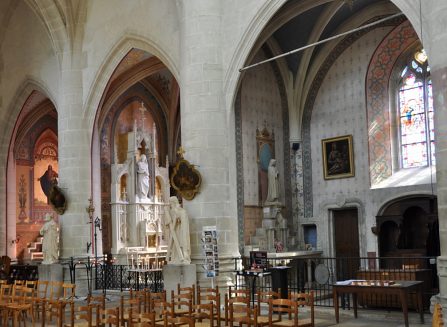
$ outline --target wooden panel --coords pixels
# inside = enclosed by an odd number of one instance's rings
[[[374,280],[406,280],[423,281],[423,288],[425,292],[429,292],[432,288],[431,281],[431,269],[412,269],[406,270],[400,269],[396,270],[386,269],[380,269],[378,270],[363,270],[357,272],[357,279]],[[358,297],[358,303],[363,306],[374,307],[386,307],[401,308],[400,299],[396,296],[377,295],[367,296],[362,295]],[[408,304],[409,308],[416,309],[417,307],[417,299],[416,294],[409,294]],[[423,299],[424,308],[429,305],[430,295],[428,294],[424,294]]]
[[[338,258],[354,258],[356,259],[342,260],[337,260],[337,280],[354,278],[356,272],[359,268],[359,244],[358,221],[358,217],[357,208],[352,209],[338,210],[333,211],[334,230],[335,248],[335,256]]]

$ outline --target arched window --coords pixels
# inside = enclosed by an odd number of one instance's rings
[[[400,160],[402,168],[407,168],[427,166],[435,164],[435,147],[434,132],[432,83],[430,77],[430,70],[423,50],[418,52],[409,62],[402,71],[400,77],[398,100],[400,139]]]

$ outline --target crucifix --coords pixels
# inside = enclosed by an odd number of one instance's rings
[[[144,121],[146,120],[145,115],[146,108],[145,107],[143,102],[141,102],[141,108],[140,106],[139,110],[141,113],[141,126],[142,124],[141,129],[143,133],[144,131]]]

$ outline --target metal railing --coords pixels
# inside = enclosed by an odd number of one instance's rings
[[[315,306],[333,306],[333,300],[332,285],[338,281],[354,279],[365,280],[418,280],[423,282],[423,300],[424,308],[428,308],[430,297],[438,293],[439,286],[438,281],[436,257],[379,257],[341,258],[315,257],[311,258],[289,257],[268,259],[264,269],[265,273],[255,278],[241,272],[250,268],[250,258],[244,257],[235,259],[235,273],[236,287],[245,287],[263,291],[286,287],[289,292],[313,291],[315,295]],[[400,308],[400,302],[396,296],[376,295],[370,295],[359,298],[359,304],[366,307]],[[343,307],[351,305],[351,297],[345,297],[340,300]],[[289,267],[281,274],[275,274],[272,267]],[[411,298],[409,302],[409,308],[415,308],[416,300]]]
[[[313,291],[315,296],[315,306],[333,306],[333,300],[332,285],[338,281],[354,279],[363,280],[418,280],[423,282],[423,303],[425,308],[429,307],[430,296],[437,294],[439,286],[436,257],[369,257],[341,258],[317,257],[277,257],[273,259],[267,259],[264,270],[256,276],[244,274],[251,267],[249,258],[243,257],[234,259],[234,279],[236,287],[245,287],[254,290],[273,290],[281,288],[283,293],[285,287],[290,292]],[[98,262],[87,260],[87,278],[91,277],[93,288],[99,290],[110,290],[149,289],[153,292],[158,292],[164,289],[163,275],[161,269],[134,269],[127,265],[112,264],[106,261]],[[377,295],[359,297],[359,304],[364,307],[385,308],[400,308],[400,300],[395,296]],[[342,307],[350,306],[352,300],[348,295],[341,299]],[[72,271],[71,275],[74,279],[76,268],[84,266],[73,262],[69,266]],[[415,308],[415,299],[409,298],[409,309]],[[96,273],[91,274],[94,268]]]

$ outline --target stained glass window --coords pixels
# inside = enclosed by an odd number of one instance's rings
[[[402,70],[398,99],[400,135],[401,159],[402,168],[408,168],[426,166],[435,164],[434,122],[433,119],[434,114],[433,103],[432,86],[429,74],[429,69],[427,63],[421,64],[415,60],[411,60],[409,64]]]

